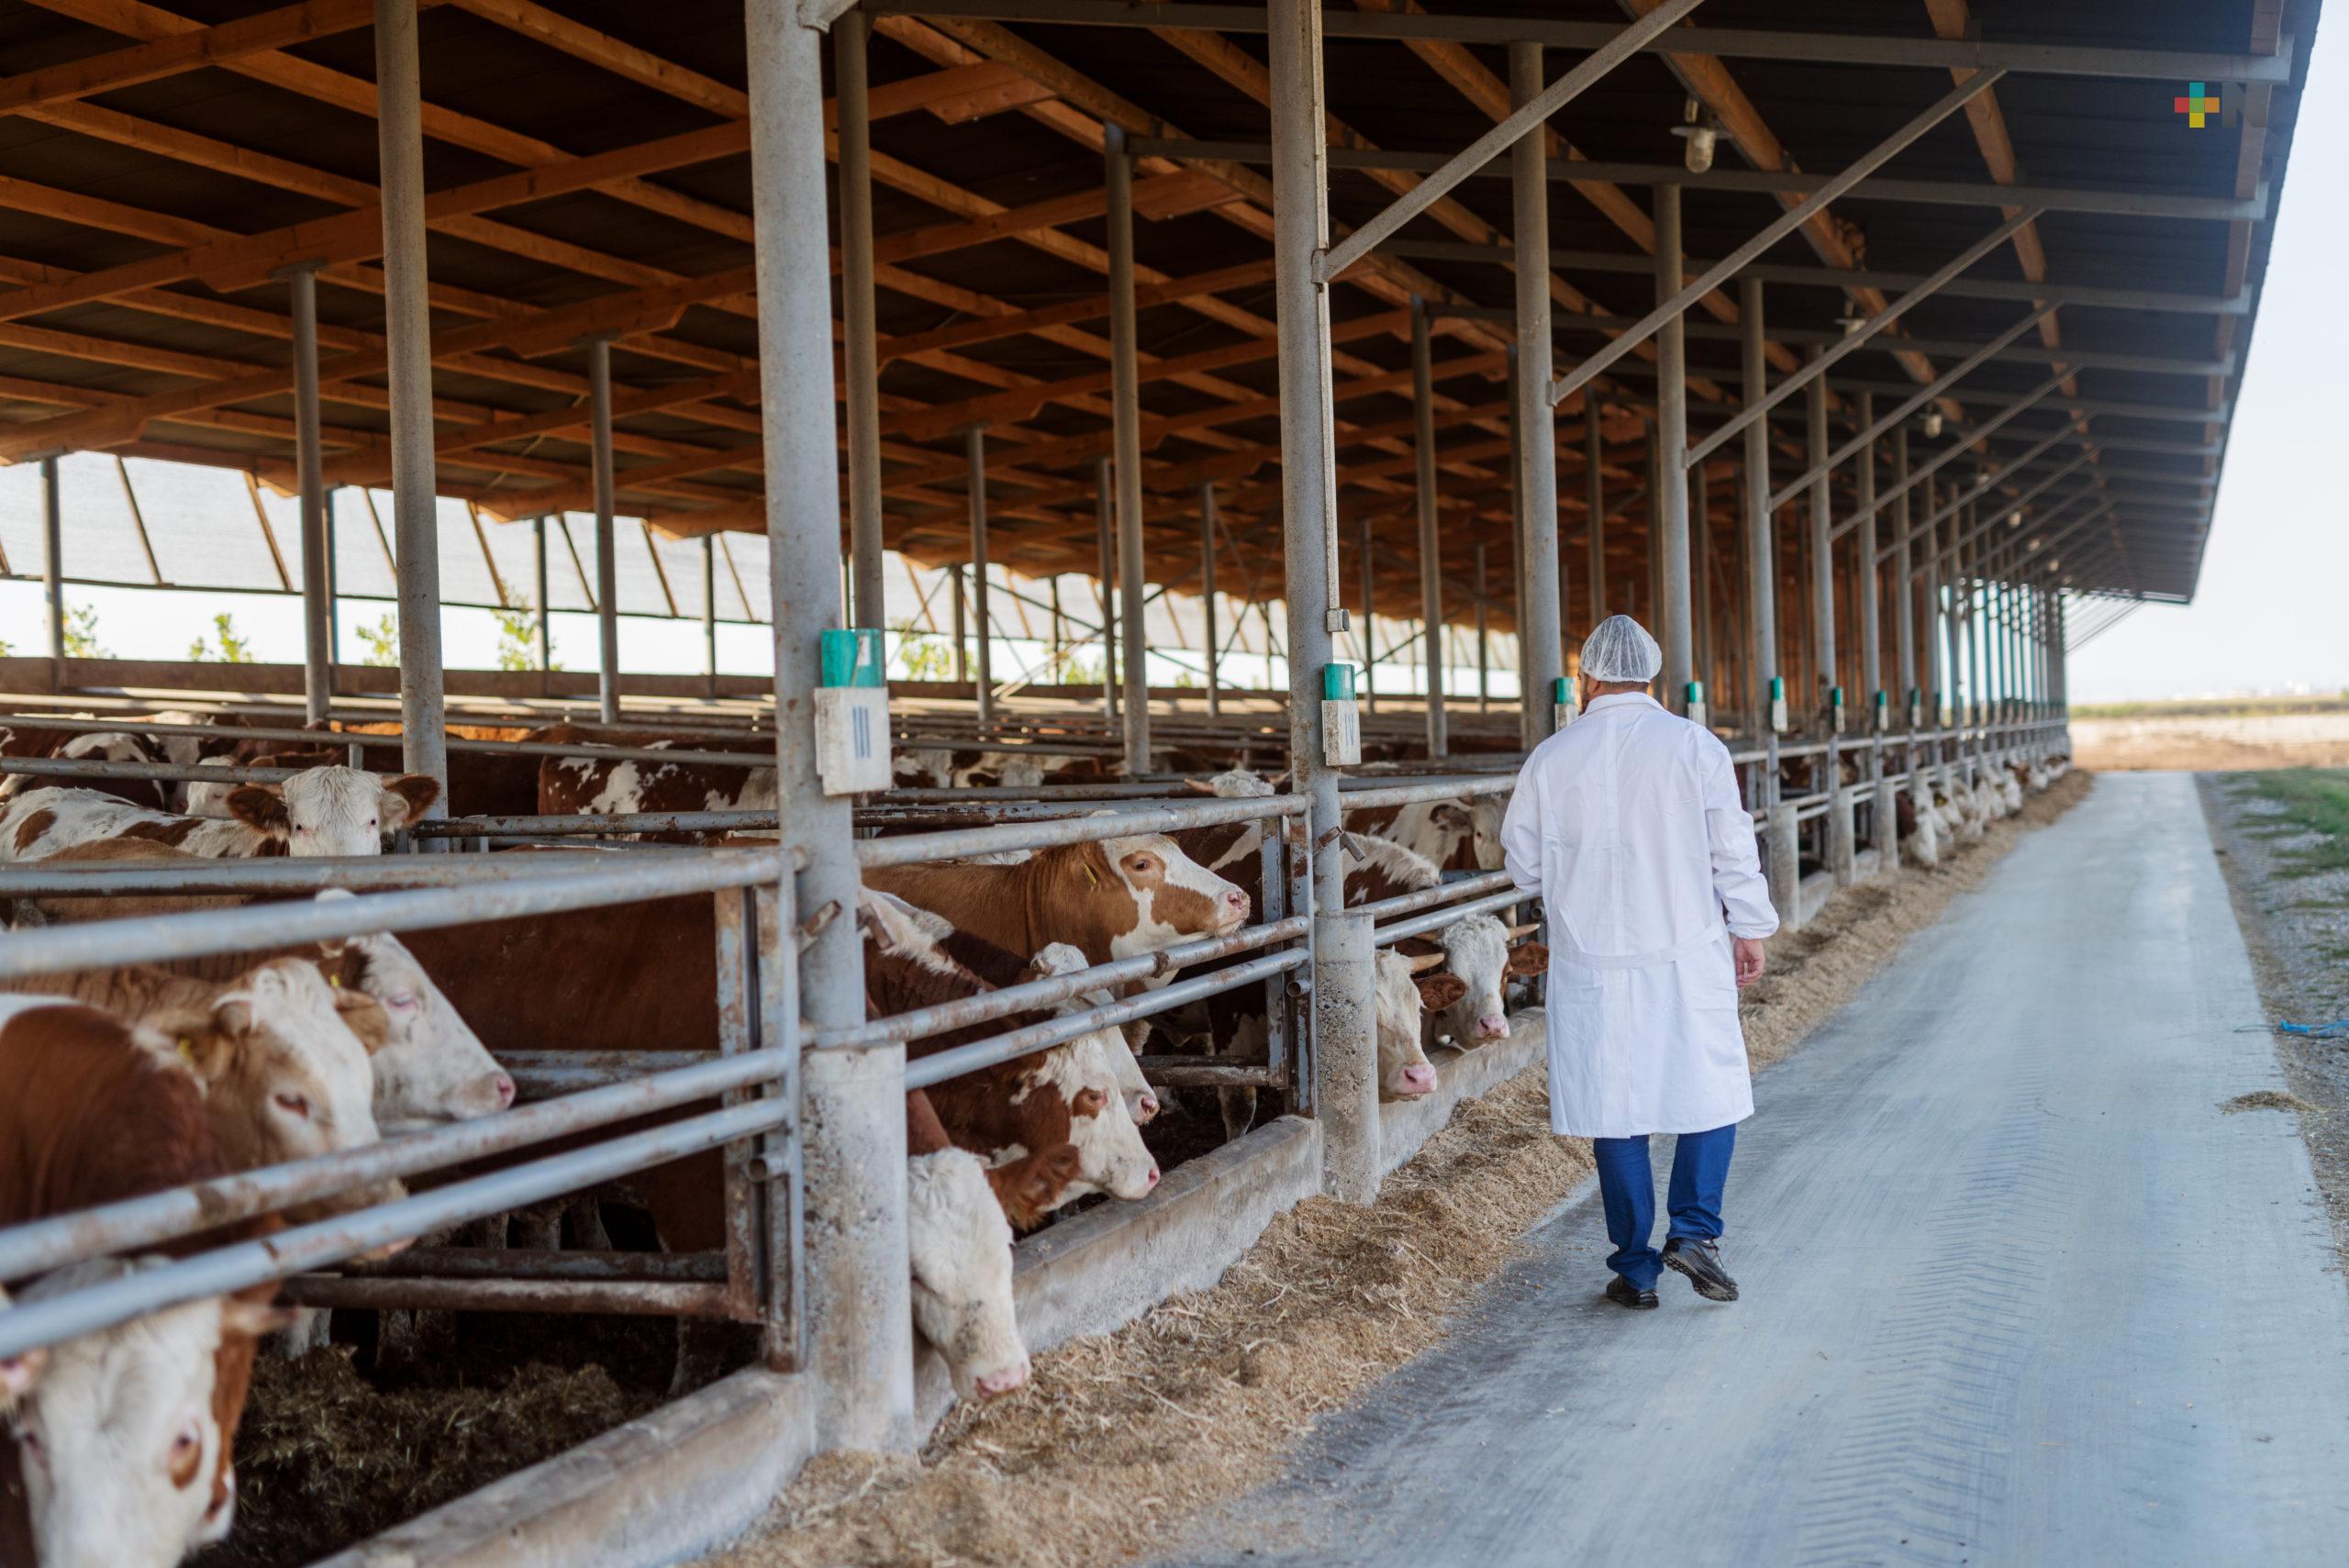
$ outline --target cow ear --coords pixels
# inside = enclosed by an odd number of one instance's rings
[[[333,1002],[339,1018],[358,1040],[368,1056],[374,1057],[389,1043],[388,1025],[389,1017],[383,1004],[373,997],[353,990],[337,990]]]
[[[232,817],[267,834],[282,837],[290,831],[291,824],[280,790],[275,785],[246,784],[230,791],[226,803]]]
[[[407,774],[386,781],[382,800],[381,825],[385,831],[395,831],[420,818],[439,798],[440,792],[439,783],[429,775]]]
[[[1435,806],[1430,817],[1435,824],[1447,829],[1464,829],[1473,827],[1473,817],[1468,808],[1456,802],[1444,802]]]
[[[1081,1156],[1074,1144],[1064,1142],[985,1172],[988,1181],[1008,1220],[1018,1229],[1033,1228],[1058,1204],[1062,1194],[1081,1175]]]
[[[1465,981],[1457,974],[1447,972],[1414,977],[1423,1008],[1429,1011],[1441,1011],[1455,1005],[1466,995],[1467,988]]]
[[[1509,975],[1525,976],[1539,974],[1546,971],[1549,963],[1549,952],[1545,944],[1535,942],[1524,942],[1511,949],[1506,970]]]
[[[294,1311],[273,1304],[278,1285],[274,1280],[222,1299],[222,1325],[225,1337],[241,1335],[256,1339],[291,1328],[297,1318]]]

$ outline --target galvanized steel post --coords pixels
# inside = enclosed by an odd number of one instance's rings
[[[297,487],[299,495],[305,645],[305,708],[306,720],[317,724],[327,717],[331,697],[329,598],[326,562],[328,547],[322,463],[317,356],[315,266],[302,265],[287,273],[291,303]]]
[[[1272,0],[1268,12],[1283,495],[1292,789],[1310,799],[1307,830],[1313,932],[1311,1095],[1323,1129],[1323,1190],[1346,1202],[1367,1203],[1375,1196],[1379,1168],[1375,1031],[1367,938],[1345,914],[1337,773],[1327,765],[1321,708],[1324,672],[1333,660],[1333,632],[1343,623],[1336,586],[1336,517],[1329,301],[1314,276],[1316,258],[1328,244],[1326,134],[1319,0]]]
[[[702,617],[708,696],[716,698],[719,692],[719,668],[718,644],[718,625],[716,610],[717,584],[716,566],[717,536],[714,532],[702,536],[702,583],[703,588]]]
[[[551,650],[550,581],[547,544],[547,515],[541,513],[533,518],[535,587],[537,602],[537,662],[541,677],[540,687],[542,695],[551,690]]]
[[[448,777],[437,520],[437,482],[426,242],[417,0],[374,0],[374,27],[380,189],[384,232],[384,328],[398,595],[403,767],[408,773],[430,774],[443,786],[427,817],[446,817]]]
[[[1811,484],[1809,507],[1810,526],[1808,553],[1812,617],[1813,690],[1807,695],[1813,710],[1823,721],[1831,688],[1840,684],[1833,569],[1831,497],[1829,477],[1822,473]],[[1827,378],[1816,377],[1806,389],[1809,461],[1815,466],[1823,461],[1828,446]]]
[[[1207,712],[1211,716],[1220,715],[1219,654],[1220,651],[1218,601],[1216,536],[1219,522],[1214,482],[1207,481],[1200,485],[1202,602],[1204,615],[1206,702]]]
[[[613,462],[609,338],[598,336],[588,342],[591,393],[591,457],[596,522],[596,557],[599,661],[599,719],[607,725],[619,720],[619,665],[616,550],[616,506]]]
[[[1775,566],[1773,553],[1767,418],[1753,421],[1743,433],[1743,541],[1746,562],[1753,686],[1757,710],[1750,718],[1753,730],[1770,737],[1768,767],[1776,779],[1776,740],[1770,721],[1770,683],[1778,675]],[[1767,365],[1765,352],[1763,285],[1757,278],[1741,280],[1740,312],[1743,396],[1748,406],[1757,405],[1767,393]]]
[[[1586,518],[1586,592],[1590,611],[1586,633],[1606,617],[1606,581],[1602,410],[1597,387],[1586,388],[1583,406],[1585,454],[1585,500]]]
[[[1670,711],[1683,711],[1695,664],[1687,466],[1687,378],[1685,318],[1676,315],[1664,324],[1657,336],[1658,413],[1656,438],[1659,459],[1654,475],[1661,523],[1659,562],[1661,573],[1660,629],[1664,658],[1664,702]],[[1654,289],[1659,304],[1680,290],[1684,283],[1680,185],[1664,183],[1653,191],[1655,226]]]
[[[833,397],[821,36],[801,24],[797,0],[746,0],[763,462],[774,615],[776,750],[781,845],[805,856],[797,887],[802,1014],[817,1028],[853,1026],[864,1018],[851,797],[825,795],[818,774],[812,710],[823,631],[839,624],[839,487]],[[821,1447],[906,1451],[914,1443],[909,1276],[907,1268],[903,1047],[894,1044],[808,1054],[802,1099],[807,1278],[803,1291],[816,1392],[816,1436]]]
[[[1554,410],[1551,399],[1553,348],[1546,128],[1535,127],[1511,147],[1516,347],[1513,396],[1518,423],[1516,473],[1521,502],[1519,545],[1523,562],[1520,631],[1524,740],[1530,746],[1551,734],[1554,724],[1553,690],[1564,670],[1558,547]],[[1537,43],[1513,42],[1508,46],[1511,102],[1520,107],[1540,95],[1545,83],[1542,50]]]
[[[885,628],[883,507],[880,448],[867,50],[872,22],[863,11],[854,9],[834,23],[832,39],[835,71],[844,408],[847,429],[847,473],[852,566],[850,604],[854,625],[871,628]]]
[[[58,458],[51,456],[39,460],[44,555],[44,591],[47,608],[49,656],[51,662],[51,691],[62,692],[66,684],[66,630],[61,558],[61,494]]]
[[[1375,560],[1372,542],[1370,516],[1366,510],[1358,517],[1358,557],[1362,598],[1362,623],[1358,629],[1364,659],[1361,700],[1365,712],[1377,711],[1376,668],[1380,661],[1377,644],[1375,604]]]
[[[1480,715],[1489,709],[1490,653],[1487,603],[1488,590],[1486,544],[1480,540],[1474,546],[1474,563],[1476,589],[1475,610],[1475,627],[1478,708]]]
[[[983,737],[993,729],[995,719],[991,651],[992,629],[988,558],[988,522],[986,507],[985,425],[974,423],[964,431],[972,592],[972,618],[976,628],[974,694],[977,724]]]
[[[1440,759],[1448,755],[1442,639],[1442,550],[1438,519],[1436,458],[1433,420],[1431,356],[1429,323],[1425,302],[1414,295],[1410,307],[1415,422],[1414,443],[1421,607],[1426,640],[1426,737],[1430,758]]]
[[[1116,573],[1113,537],[1114,501],[1111,461],[1106,456],[1096,460],[1097,523],[1099,595],[1101,606],[1102,703],[1105,717],[1114,723],[1119,713],[1117,610],[1115,597]]]
[[[1124,128],[1112,123],[1106,127],[1108,283],[1111,335],[1112,407],[1120,596],[1124,606],[1125,701],[1122,729],[1126,773],[1132,777],[1149,770],[1150,752],[1145,572],[1133,239],[1131,161],[1126,151]]]

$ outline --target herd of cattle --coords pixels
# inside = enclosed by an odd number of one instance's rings
[[[718,1036],[713,901],[702,895],[176,963],[43,975],[0,984],[0,1228],[506,1109],[517,1088],[473,1026],[502,1052],[713,1050]],[[1152,1026],[1171,1049],[1262,1058],[1268,1034],[1260,985],[1122,1029],[1106,1029],[907,1095],[908,1234],[916,1323],[967,1399],[1004,1395],[1029,1375],[1011,1294],[1011,1240],[1080,1197],[1139,1200],[1161,1180],[1140,1128],[1163,1109],[1137,1059]],[[66,1568],[164,1566],[229,1531],[235,1503],[234,1440],[260,1339],[279,1330],[304,1343],[318,1326],[277,1310],[265,1288],[162,1313],[0,1366],[17,1441],[0,1444],[0,1561]],[[1264,820],[871,872],[859,905],[868,1016],[877,1018],[1238,930],[1260,906]],[[434,781],[348,767],[345,736],[298,751],[220,727],[217,737],[7,733],[0,753],[293,768],[275,784],[0,777],[0,862],[181,866],[213,857],[369,855],[438,798]],[[1482,915],[1378,955],[1376,1021],[1382,1089],[1391,1098],[1426,1095],[1435,1084],[1426,1048],[1445,1039],[1467,1048],[1507,1035],[1507,990],[1547,962],[1523,929]],[[774,804],[773,769],[530,757],[530,799],[511,793],[520,769],[509,754],[452,756],[453,802],[469,812],[753,809]],[[1361,813],[1348,826],[1350,903],[1438,885],[1444,871],[1497,865],[1498,805],[1490,798]],[[628,1186],[673,1251],[723,1248],[720,1162],[713,1153],[640,1173]],[[914,782],[1026,785],[1089,773],[1088,761],[940,751],[907,756]],[[0,908],[12,929],[240,904],[223,896],[17,897]],[[389,1182],[165,1248],[191,1251],[400,1196]],[[1098,994],[910,1041],[917,1058],[1105,1001]],[[19,1303],[78,1288],[138,1263],[83,1264],[17,1288]],[[1194,787],[1230,797],[1270,795],[1271,783],[1234,768]],[[1254,1090],[1213,1091],[1228,1135],[1252,1119]]]

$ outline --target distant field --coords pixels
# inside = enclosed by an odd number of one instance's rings
[[[2294,699],[2274,702],[2165,703],[2074,708],[2071,723],[2076,762],[2083,767],[2104,771],[2160,770],[2231,771],[2349,766],[2349,699]]]
[[[2098,705],[2075,705],[2071,711],[2075,719],[2195,718],[2349,713],[2349,691],[2333,696],[2262,697],[2172,700]]]

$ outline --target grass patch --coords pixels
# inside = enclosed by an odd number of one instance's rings
[[[2189,699],[2072,706],[2068,716],[2074,719],[2196,718],[2349,712],[2349,690],[2333,696],[2313,695],[2295,697]]]
[[[2293,769],[2248,775],[2235,787],[2239,797],[2262,799],[2278,807],[2280,814],[2267,821],[2246,826],[2246,830],[2267,838],[2312,836],[2311,841],[2278,847],[2278,872],[2288,876],[2308,876],[2349,870],[2349,770]]]

